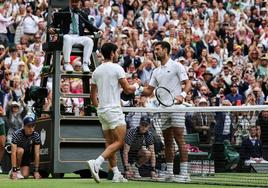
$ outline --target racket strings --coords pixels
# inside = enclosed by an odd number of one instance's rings
[[[158,99],[161,104],[165,106],[169,106],[173,105],[174,101],[174,98],[172,94],[166,89],[162,88],[158,88],[156,94]]]

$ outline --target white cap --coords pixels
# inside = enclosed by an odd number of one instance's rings
[[[186,59],[182,56],[180,57],[179,57],[178,61],[185,61]]]
[[[17,101],[12,101],[11,106],[16,106],[20,107],[20,103],[16,102]]]
[[[202,103],[206,103],[208,106],[208,101],[203,97],[199,100],[199,104]]]
[[[78,66],[76,65],[81,66],[82,65],[81,61],[77,60],[73,62],[73,66]]]

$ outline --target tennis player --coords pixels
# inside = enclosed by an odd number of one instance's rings
[[[185,113],[162,113],[161,116],[162,127],[162,131],[164,139],[165,147],[165,152],[167,168],[167,173],[166,177],[167,181],[183,182],[187,182],[191,181],[187,170],[188,166],[188,154],[185,145],[184,136],[185,130]],[[157,42],[154,46],[154,52],[157,59],[161,61],[161,65],[155,69],[153,73],[150,81],[148,86],[140,89],[142,95],[149,96],[153,93],[154,89],[158,87],[164,87],[168,89],[175,98],[175,105],[183,102],[187,92],[191,90],[191,83],[188,78],[187,73],[184,67],[179,63],[173,61],[169,56],[171,47],[169,43],[164,41],[160,41],[162,42]],[[179,147],[180,155],[180,175],[175,177],[173,171],[174,151],[173,138],[174,138]],[[182,89],[183,84],[184,84],[184,88]]]
[[[113,171],[113,182],[128,182],[122,175],[117,166],[116,157],[116,153],[124,144],[125,137],[126,133],[126,124],[124,115],[121,108],[120,102],[120,97],[121,87],[128,94],[133,93],[139,88],[139,84],[129,85],[125,75],[126,75],[123,69],[120,65],[116,63],[118,60],[118,48],[115,44],[111,43],[105,43],[101,48],[101,52],[105,60],[101,65],[97,67],[92,76],[91,92],[90,95],[94,106],[96,106],[99,120],[101,122],[104,135],[106,142],[106,148],[104,152],[95,160],[91,160],[87,161],[89,167],[93,176],[94,180],[98,183],[100,182],[99,174],[98,174],[100,167],[104,160],[108,159]]]

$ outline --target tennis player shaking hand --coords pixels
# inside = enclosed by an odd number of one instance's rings
[[[124,69],[118,64],[118,48],[115,44],[111,43],[105,43],[101,48],[101,52],[104,58],[104,62],[96,68],[92,75],[92,79],[90,96],[93,104],[97,108],[98,118],[102,125],[103,132],[106,142],[106,148],[102,154],[95,160],[91,160],[87,161],[88,166],[95,181],[98,183],[100,182],[99,174],[99,170],[102,164],[105,160],[109,160],[110,167],[112,168],[114,176],[113,177],[113,182],[128,182],[122,175],[117,166],[116,157],[116,153],[124,144],[125,137],[126,133],[126,124],[124,115],[121,108],[121,101],[120,97],[121,87],[126,94],[134,93],[141,86],[137,83],[131,85],[128,83]]]
[[[165,107],[171,106],[175,104],[181,104],[186,96],[187,92],[191,90],[191,83],[188,78],[187,73],[184,67],[179,63],[172,60],[169,55],[170,53],[171,47],[169,43],[164,41],[154,43],[154,52],[156,57],[162,64],[154,70],[150,81],[148,86],[143,88],[142,95],[150,96],[156,88],[156,96],[160,104],[160,106]],[[185,145],[184,137],[185,129],[185,112],[177,112],[175,113],[161,113],[162,131],[164,139],[165,147],[165,152],[167,168],[167,172],[166,179],[171,181],[180,182],[187,182],[191,181],[187,170],[188,166],[188,154]],[[179,147],[180,155],[180,175],[175,177],[173,173],[174,148],[173,144],[173,138],[174,138]]]

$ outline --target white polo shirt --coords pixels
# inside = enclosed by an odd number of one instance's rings
[[[119,83],[119,79],[124,78],[125,78],[125,73],[123,68],[118,64],[107,62],[108,63],[103,63],[97,67],[92,76],[92,83],[97,85],[98,91],[99,106],[99,110],[107,108],[112,108],[121,107],[121,103],[120,96],[121,87]]]
[[[149,85],[155,88],[158,87],[164,87],[168,89],[173,95],[173,96],[177,96],[181,94],[182,91],[181,82],[185,80],[188,80],[188,76],[186,71],[184,67],[179,63],[176,62],[171,59],[169,59],[167,63],[164,65],[162,65],[155,69],[153,72]]]
[[[18,57],[17,56],[15,60],[14,61],[11,57],[7,57],[6,59],[5,57],[4,63],[6,66],[10,66],[9,68],[13,76],[18,70],[18,67],[20,62],[20,58]]]

